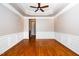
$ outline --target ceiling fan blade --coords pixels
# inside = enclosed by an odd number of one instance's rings
[[[44,10],[40,8],[41,11],[44,12]]]
[[[44,6],[40,7],[42,8],[46,8],[50,6],[46,5]]]
[[[38,7],[37,10],[35,10],[36,13],[38,11]]]
[[[32,6],[29,7],[36,8],[38,7]]]
[[[40,7],[40,3],[38,3],[38,7]]]

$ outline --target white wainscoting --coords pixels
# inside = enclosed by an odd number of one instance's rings
[[[29,39],[29,32],[24,32],[24,39]]]
[[[15,45],[22,40],[23,40],[24,36],[24,32],[19,32],[21,33],[16,33],[3,36],[0,36],[0,54],[4,53],[6,51]]]
[[[53,39],[54,38],[55,40],[55,36],[54,32],[37,32],[36,35],[36,39]],[[29,39],[29,33],[28,32],[24,32],[24,37],[25,39]]]
[[[79,54],[79,36],[75,35],[68,34],[56,32],[37,32],[36,35],[37,35],[36,38],[39,39],[55,39],[70,49],[78,54]],[[2,36],[0,36],[0,54],[4,53],[6,51],[15,45],[22,40],[26,38],[27,39],[29,39],[28,32],[19,32],[21,33],[16,33],[8,35]]]
[[[54,32],[37,32],[36,35],[36,39],[55,39],[55,35]]]
[[[15,45],[19,42],[24,39],[29,39],[29,35],[28,32],[21,32],[19,33],[10,34],[8,35],[0,36],[0,54],[4,53],[6,51]],[[37,34],[37,37],[35,38],[40,39],[51,39],[55,38],[54,33],[55,32],[37,32],[36,36]]]
[[[73,51],[78,54],[79,54],[79,36],[70,34],[63,33],[55,32],[55,36],[57,41],[58,41]]]

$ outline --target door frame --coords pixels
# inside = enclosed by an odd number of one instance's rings
[[[35,40],[36,38],[36,19],[34,18],[30,18],[29,21],[29,40]],[[32,22],[34,22],[34,33],[35,35],[30,34],[32,33],[31,30],[32,26]]]

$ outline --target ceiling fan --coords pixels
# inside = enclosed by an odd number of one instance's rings
[[[35,6],[29,6],[32,8],[38,8],[34,11],[37,12],[39,10],[43,12],[44,12],[43,8],[45,8],[50,7],[48,5],[42,6],[41,7],[41,2],[40,4],[39,2],[37,7]]]

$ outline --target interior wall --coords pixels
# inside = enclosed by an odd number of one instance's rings
[[[36,31],[39,32],[53,32],[54,30],[54,29],[53,25],[54,27],[53,22],[54,24],[53,19],[52,17],[48,17],[42,18],[40,17],[35,19],[37,19],[36,22],[37,20],[36,25]]]
[[[12,47],[19,42],[24,38],[24,31],[23,33],[24,29],[24,21],[22,17],[21,17],[17,14],[16,14],[10,10],[6,7],[1,4],[0,5],[0,54],[4,53],[6,51]]]
[[[64,13],[60,15],[56,18],[55,19],[55,31],[58,32],[66,33],[70,34],[79,35],[79,25],[78,27],[79,23],[79,4],[78,4],[72,8]]]
[[[27,39],[29,39],[29,18],[27,17],[25,18],[24,19],[24,37]]]
[[[29,36],[27,35],[29,35],[28,31],[29,33],[29,19],[36,19],[36,38],[39,39],[46,39],[50,38],[48,39],[52,38],[50,39],[54,38],[54,22],[53,17],[25,17],[25,27],[24,31],[27,32],[25,34],[28,38]],[[51,36],[51,34],[52,34],[52,35]]]
[[[22,32],[24,30],[23,26],[24,27],[23,21],[24,22],[22,18],[16,14],[14,13],[4,6],[0,4],[0,36],[1,36],[14,33]]]
[[[53,17],[38,17],[40,18],[35,18],[37,19],[36,22],[36,36],[37,34],[36,38],[39,39],[53,39],[54,37],[54,22]]]
[[[79,48],[78,50],[79,46],[78,47],[79,44],[79,3],[77,4],[73,7],[60,15],[53,19],[55,20],[54,25],[54,30],[55,28],[54,32],[55,30],[55,35],[57,39],[55,40],[57,40],[72,50],[78,54],[79,54]]]

